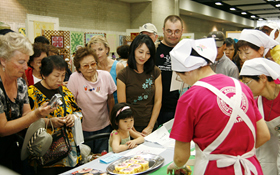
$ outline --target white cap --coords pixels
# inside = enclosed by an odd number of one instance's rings
[[[170,53],[172,70],[174,71],[185,72],[191,71],[207,65],[207,61],[203,58],[209,59],[208,60],[213,63],[215,61],[217,54],[217,49],[214,38],[206,38],[197,40],[189,39],[183,39],[174,47]],[[193,48],[200,56],[194,56],[190,55],[192,51]]]
[[[145,24],[141,27],[139,27],[140,33],[144,31],[151,33],[153,33],[157,34],[157,28],[151,23],[147,23]]]
[[[264,25],[262,26],[266,26],[272,29],[279,29],[279,27],[277,23],[275,22],[269,22]]]
[[[240,76],[256,76],[264,74],[264,75],[272,77],[275,80],[280,78],[280,65],[276,63],[273,61],[263,58],[253,58],[255,59],[246,60],[243,65],[240,74]]]
[[[241,33],[239,39],[239,40],[243,40],[251,43],[259,47],[263,46],[264,48],[268,48],[270,49],[279,44],[278,42],[271,38],[267,35],[261,31],[253,29],[243,29]]]

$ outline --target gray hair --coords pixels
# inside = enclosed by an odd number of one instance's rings
[[[25,37],[21,34],[13,32],[10,32],[5,35],[1,35],[0,38],[0,58],[2,58],[6,60],[8,60],[12,57],[15,52],[15,51],[19,51],[24,54],[26,54],[30,56],[33,55],[33,48],[31,42]]]

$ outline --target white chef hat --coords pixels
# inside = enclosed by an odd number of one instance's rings
[[[239,40],[243,40],[251,43],[259,47],[263,46],[264,48],[268,48],[270,49],[279,44],[278,42],[271,38],[267,35],[261,31],[253,29],[243,29],[241,33],[239,39]]]
[[[277,23],[275,22],[268,22],[262,26],[266,26],[272,29],[279,29],[279,27]]]
[[[213,63],[215,61],[217,54],[217,49],[214,38],[205,38],[203,39],[196,40],[190,39],[183,39],[174,47],[170,53],[171,59],[171,63],[172,69],[173,71],[186,72],[197,69],[198,68],[207,65],[207,61],[203,58],[209,59],[208,60]],[[200,56],[192,56],[191,54],[193,48]]]
[[[264,74],[264,75],[272,77],[275,81],[276,80],[280,78],[280,65],[276,63],[273,61],[263,58],[253,58],[255,59],[246,60],[243,65],[240,74],[240,76],[256,76]]]

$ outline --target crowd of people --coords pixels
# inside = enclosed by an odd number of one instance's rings
[[[50,45],[48,39],[42,36],[36,37],[33,44],[21,34],[10,32],[0,37],[0,164],[21,174],[58,174],[80,165],[82,158],[81,145],[77,143],[76,129],[80,129],[83,138],[110,132],[110,139],[98,139],[85,142],[93,154],[107,151],[116,153],[134,148],[144,142],[144,138],[166,122],[174,119],[170,137],[175,139],[174,160],[167,168],[167,174],[179,169],[187,169],[186,164],[190,156],[190,144],[193,140],[196,145],[196,161],[193,173],[198,175],[205,174],[252,174],[276,175],[280,173],[280,157],[279,139],[280,123],[279,119],[280,87],[279,43],[275,40],[279,33],[279,27],[269,24],[258,29],[243,29],[237,42],[231,38],[225,38],[223,31],[212,31],[203,39],[181,39],[184,30],[182,19],[176,15],[170,15],[163,21],[163,41],[158,41],[158,30],[153,24],[147,23],[139,28],[139,34],[130,44],[117,47],[119,58],[115,60],[109,57],[110,47],[106,38],[100,35],[94,35],[86,45],[77,47],[73,60],[76,71],[72,73],[64,59],[60,56],[57,48]],[[27,156],[21,150],[30,151],[22,145],[29,125],[42,118],[48,133],[56,132],[65,128],[71,148],[67,156],[50,166],[37,166],[37,162],[31,155]],[[174,78],[190,86],[179,99],[179,90],[169,90]],[[63,103],[52,106],[48,104],[56,94],[60,94]],[[77,121],[81,121],[81,127],[77,126]]]

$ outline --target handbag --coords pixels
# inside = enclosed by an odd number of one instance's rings
[[[53,140],[51,145],[47,152],[41,157],[38,158],[39,161],[38,162],[39,166],[50,166],[58,162],[64,158],[67,157],[71,150],[71,147],[70,142],[68,138],[68,135],[66,131],[66,125],[64,125],[61,130],[57,131],[53,133],[53,132],[52,133]],[[64,116],[66,116],[66,107],[62,91],[60,86],[59,90],[62,96],[63,103],[64,107]],[[53,131],[54,131],[53,125],[50,118],[50,120],[49,120],[52,127],[52,131]]]

